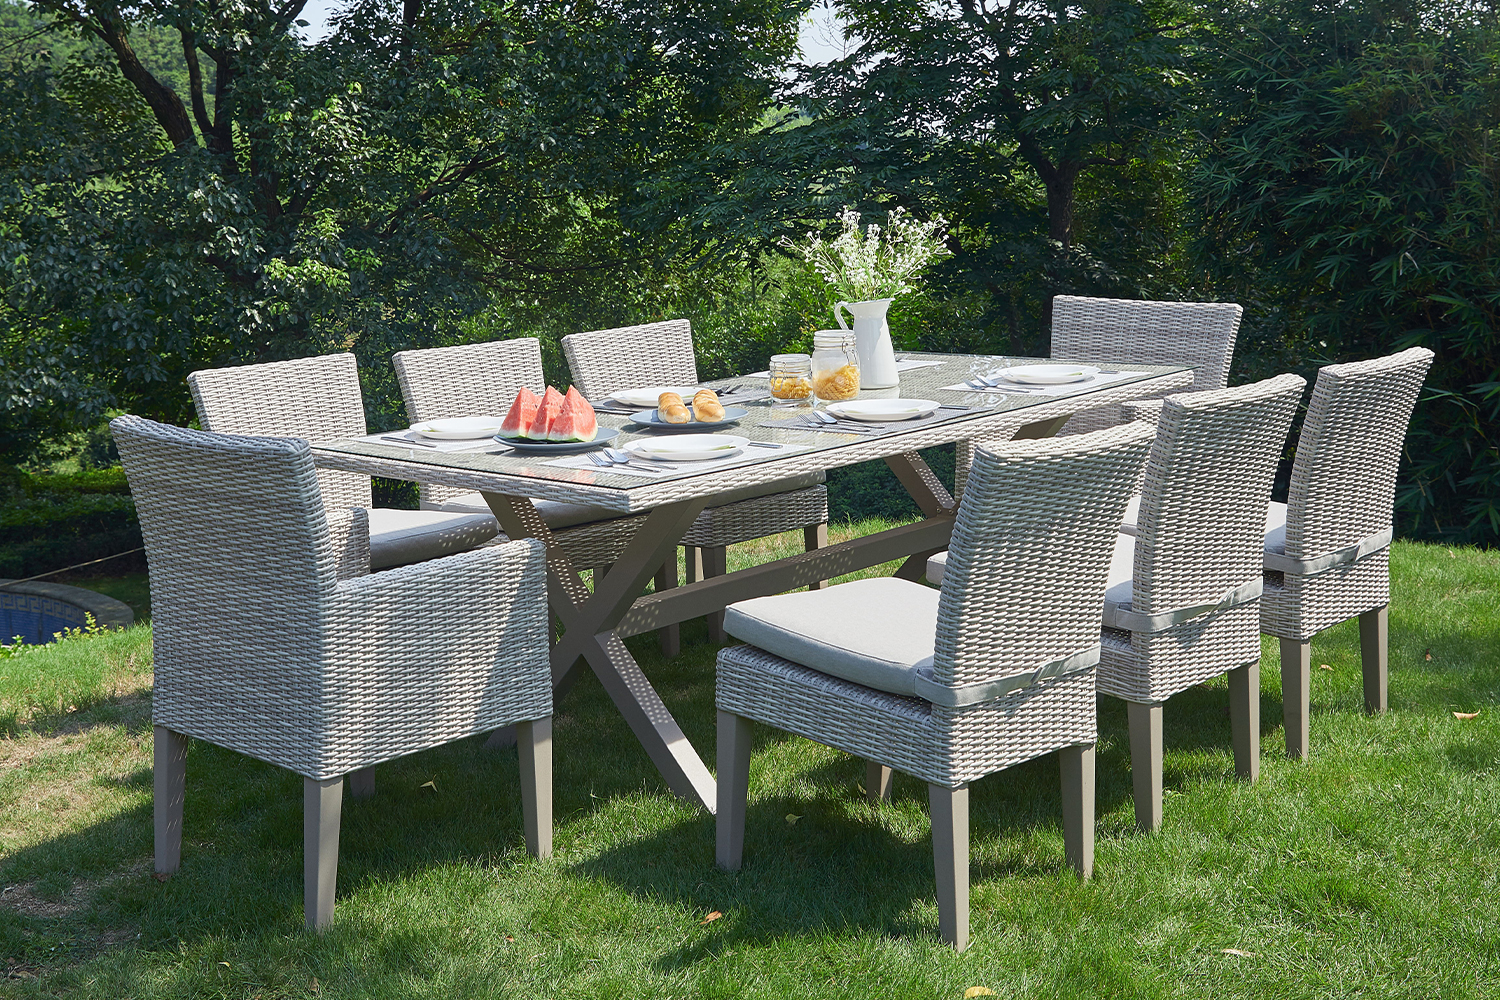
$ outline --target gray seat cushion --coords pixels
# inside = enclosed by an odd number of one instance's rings
[[[918,667],[932,668],[939,593],[920,584],[895,578],[874,578],[841,584],[824,590],[777,595],[737,603],[726,608],[724,629],[735,637],[792,662],[881,691],[915,698],[914,678]]]
[[[436,511],[375,508],[369,511],[370,553],[372,570],[405,565],[468,550],[496,537],[500,527],[492,514],[456,514]]]
[[[929,558],[926,567],[926,579],[935,586],[941,585],[945,570],[948,552],[945,550]]]
[[[625,516],[617,512],[582,505],[538,499],[535,503],[545,523],[553,530]],[[824,481],[825,475],[820,471],[776,482],[743,487],[714,497],[711,507],[720,507],[744,500],[815,486]],[[423,509],[458,513],[490,515],[490,509],[479,492],[460,494],[447,501],[422,503]]]
[[[1118,533],[1112,555],[1106,584],[1105,605],[1118,607],[1131,605],[1133,595],[1133,564],[1136,536],[1122,532]]]

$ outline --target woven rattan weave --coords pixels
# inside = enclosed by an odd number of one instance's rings
[[[969,486],[953,530],[948,567],[941,589],[931,671],[934,684],[951,691],[1024,673],[1040,663],[1093,647],[1098,642],[1099,607],[1119,514],[1143,464],[1153,436],[1149,428],[1129,425],[1065,441],[1019,442],[978,449]],[[720,788],[720,864],[737,869],[739,835],[732,826],[743,827],[743,784],[724,775],[738,763],[732,750],[726,760],[725,728],[735,718],[750,719],[793,732],[915,776],[933,786],[934,802],[952,803],[952,791],[994,771],[1064,748],[1075,748],[1089,770],[1085,825],[1069,857],[1086,875],[1092,842],[1092,745],[1097,735],[1093,667],[1027,685],[1002,697],[954,708],[870,689],[744,645],[719,653],[716,698],[721,713]],[[967,937],[967,841],[945,872],[944,845],[937,845],[943,934],[961,949]],[[962,912],[944,881],[962,880]]]
[[[181,840],[180,741],[195,737],[293,771],[317,788],[323,824],[332,793],[333,856],[338,852],[336,780],[379,763],[501,726],[545,720],[552,712],[542,545],[530,539],[477,550],[370,575],[365,510],[351,506],[328,514],[307,441],[292,438],[244,437],[185,430],[126,415],[111,424],[138,511],[151,570],[154,664],[153,716],[159,749],[178,770],[158,777],[158,788],[175,773],[179,787],[158,796],[158,864],[177,865],[170,830]],[[322,923],[332,910],[332,862],[324,856],[309,887],[309,923]]]

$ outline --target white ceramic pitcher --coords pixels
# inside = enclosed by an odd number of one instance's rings
[[[892,298],[852,302],[840,301],[835,304],[835,317],[841,328],[852,329],[855,335],[855,345],[859,359],[861,387],[871,389],[897,387],[899,383],[894,351],[886,316]],[[843,313],[847,309],[853,320],[852,328],[845,321]]]

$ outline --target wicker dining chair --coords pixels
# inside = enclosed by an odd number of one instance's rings
[[[1289,756],[1307,757],[1309,741],[1311,641],[1322,630],[1358,615],[1365,707],[1372,714],[1387,708],[1389,563],[1396,471],[1411,414],[1434,355],[1420,346],[1383,358],[1323,367],[1319,370],[1296,449],[1287,504],[1271,503],[1264,542],[1265,591],[1261,599],[1260,631],[1279,637],[1286,744]]]
[[[1060,750],[1066,859],[1085,878],[1092,873],[1094,816],[1095,668],[1099,655],[1099,611],[1120,508],[1142,469],[1153,435],[1147,426],[1126,426],[1065,440],[1027,441],[981,446],[977,451],[968,492],[958,511],[941,592],[896,577],[859,580],[820,591],[766,597],[730,605],[725,628],[750,645],[725,648],[718,655],[717,863],[736,871],[742,862],[752,719],[870,760],[872,773],[893,767],[928,783],[941,937],[962,951],[968,940],[969,785],[985,775]]]
[[[801,528],[808,552],[827,544],[828,496],[823,473],[816,472],[781,481],[740,489],[717,497],[684,536],[688,582],[727,573],[727,546]],[[621,390],[652,385],[694,385],[699,381],[689,321],[684,319],[567,335],[561,340],[576,385],[587,398],[597,400]],[[722,610],[708,615],[711,642],[725,642]],[[671,579],[658,578],[658,586],[676,586],[676,566],[671,567]]]
[[[349,352],[284,361],[198,371],[187,378],[203,429],[219,433],[295,437],[316,441],[365,436],[365,414],[355,357]],[[374,508],[369,475],[320,469],[317,476],[329,511],[358,506],[369,510],[371,569],[384,569],[467,550],[499,536],[498,521],[487,511],[472,513]]]
[[[232,436],[173,427],[125,415],[110,423],[139,515],[150,568],[154,649],[155,865],[164,874],[180,867],[188,738],[197,738],[295,772],[304,778],[304,905],[308,928],[327,925],[334,907],[343,781],[348,775],[352,789],[377,764],[512,723],[519,731],[522,808],[527,848],[537,858],[552,850],[551,691],[543,547],[533,540],[505,543],[374,574],[369,571],[367,512],[359,507],[329,509],[305,439]]]
[[[1141,829],[1156,830],[1162,819],[1162,705],[1169,697],[1211,678],[1228,673],[1235,767],[1238,775],[1254,781],[1259,771],[1259,600],[1263,586],[1261,563],[1265,503],[1285,439],[1306,381],[1299,376],[1288,374],[1241,387],[1183,394],[1127,406],[1127,412],[1152,411],[1157,434],[1146,466],[1136,534],[1119,533],[1110,566],[1098,684],[1100,691],[1127,701],[1136,817]]]
[[[1189,364],[1197,366],[1190,392],[1225,388],[1243,309],[1238,304],[1127,300],[1059,295],[1053,298],[1050,355],[1059,360],[1113,364]],[[1123,423],[1127,419],[1119,404],[1085,411],[1074,416],[1063,429],[1064,434],[1081,433]]]

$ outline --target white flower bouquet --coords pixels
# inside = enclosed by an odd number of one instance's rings
[[[840,298],[855,301],[892,298],[914,290],[913,280],[934,261],[952,255],[944,244],[947,223],[940,215],[922,223],[898,207],[891,210],[885,228],[872,223],[865,229],[860,228],[860,213],[847,206],[840,212],[841,232],[830,241],[811,232],[802,245],[783,237],[782,245],[800,254],[833,288]]]

